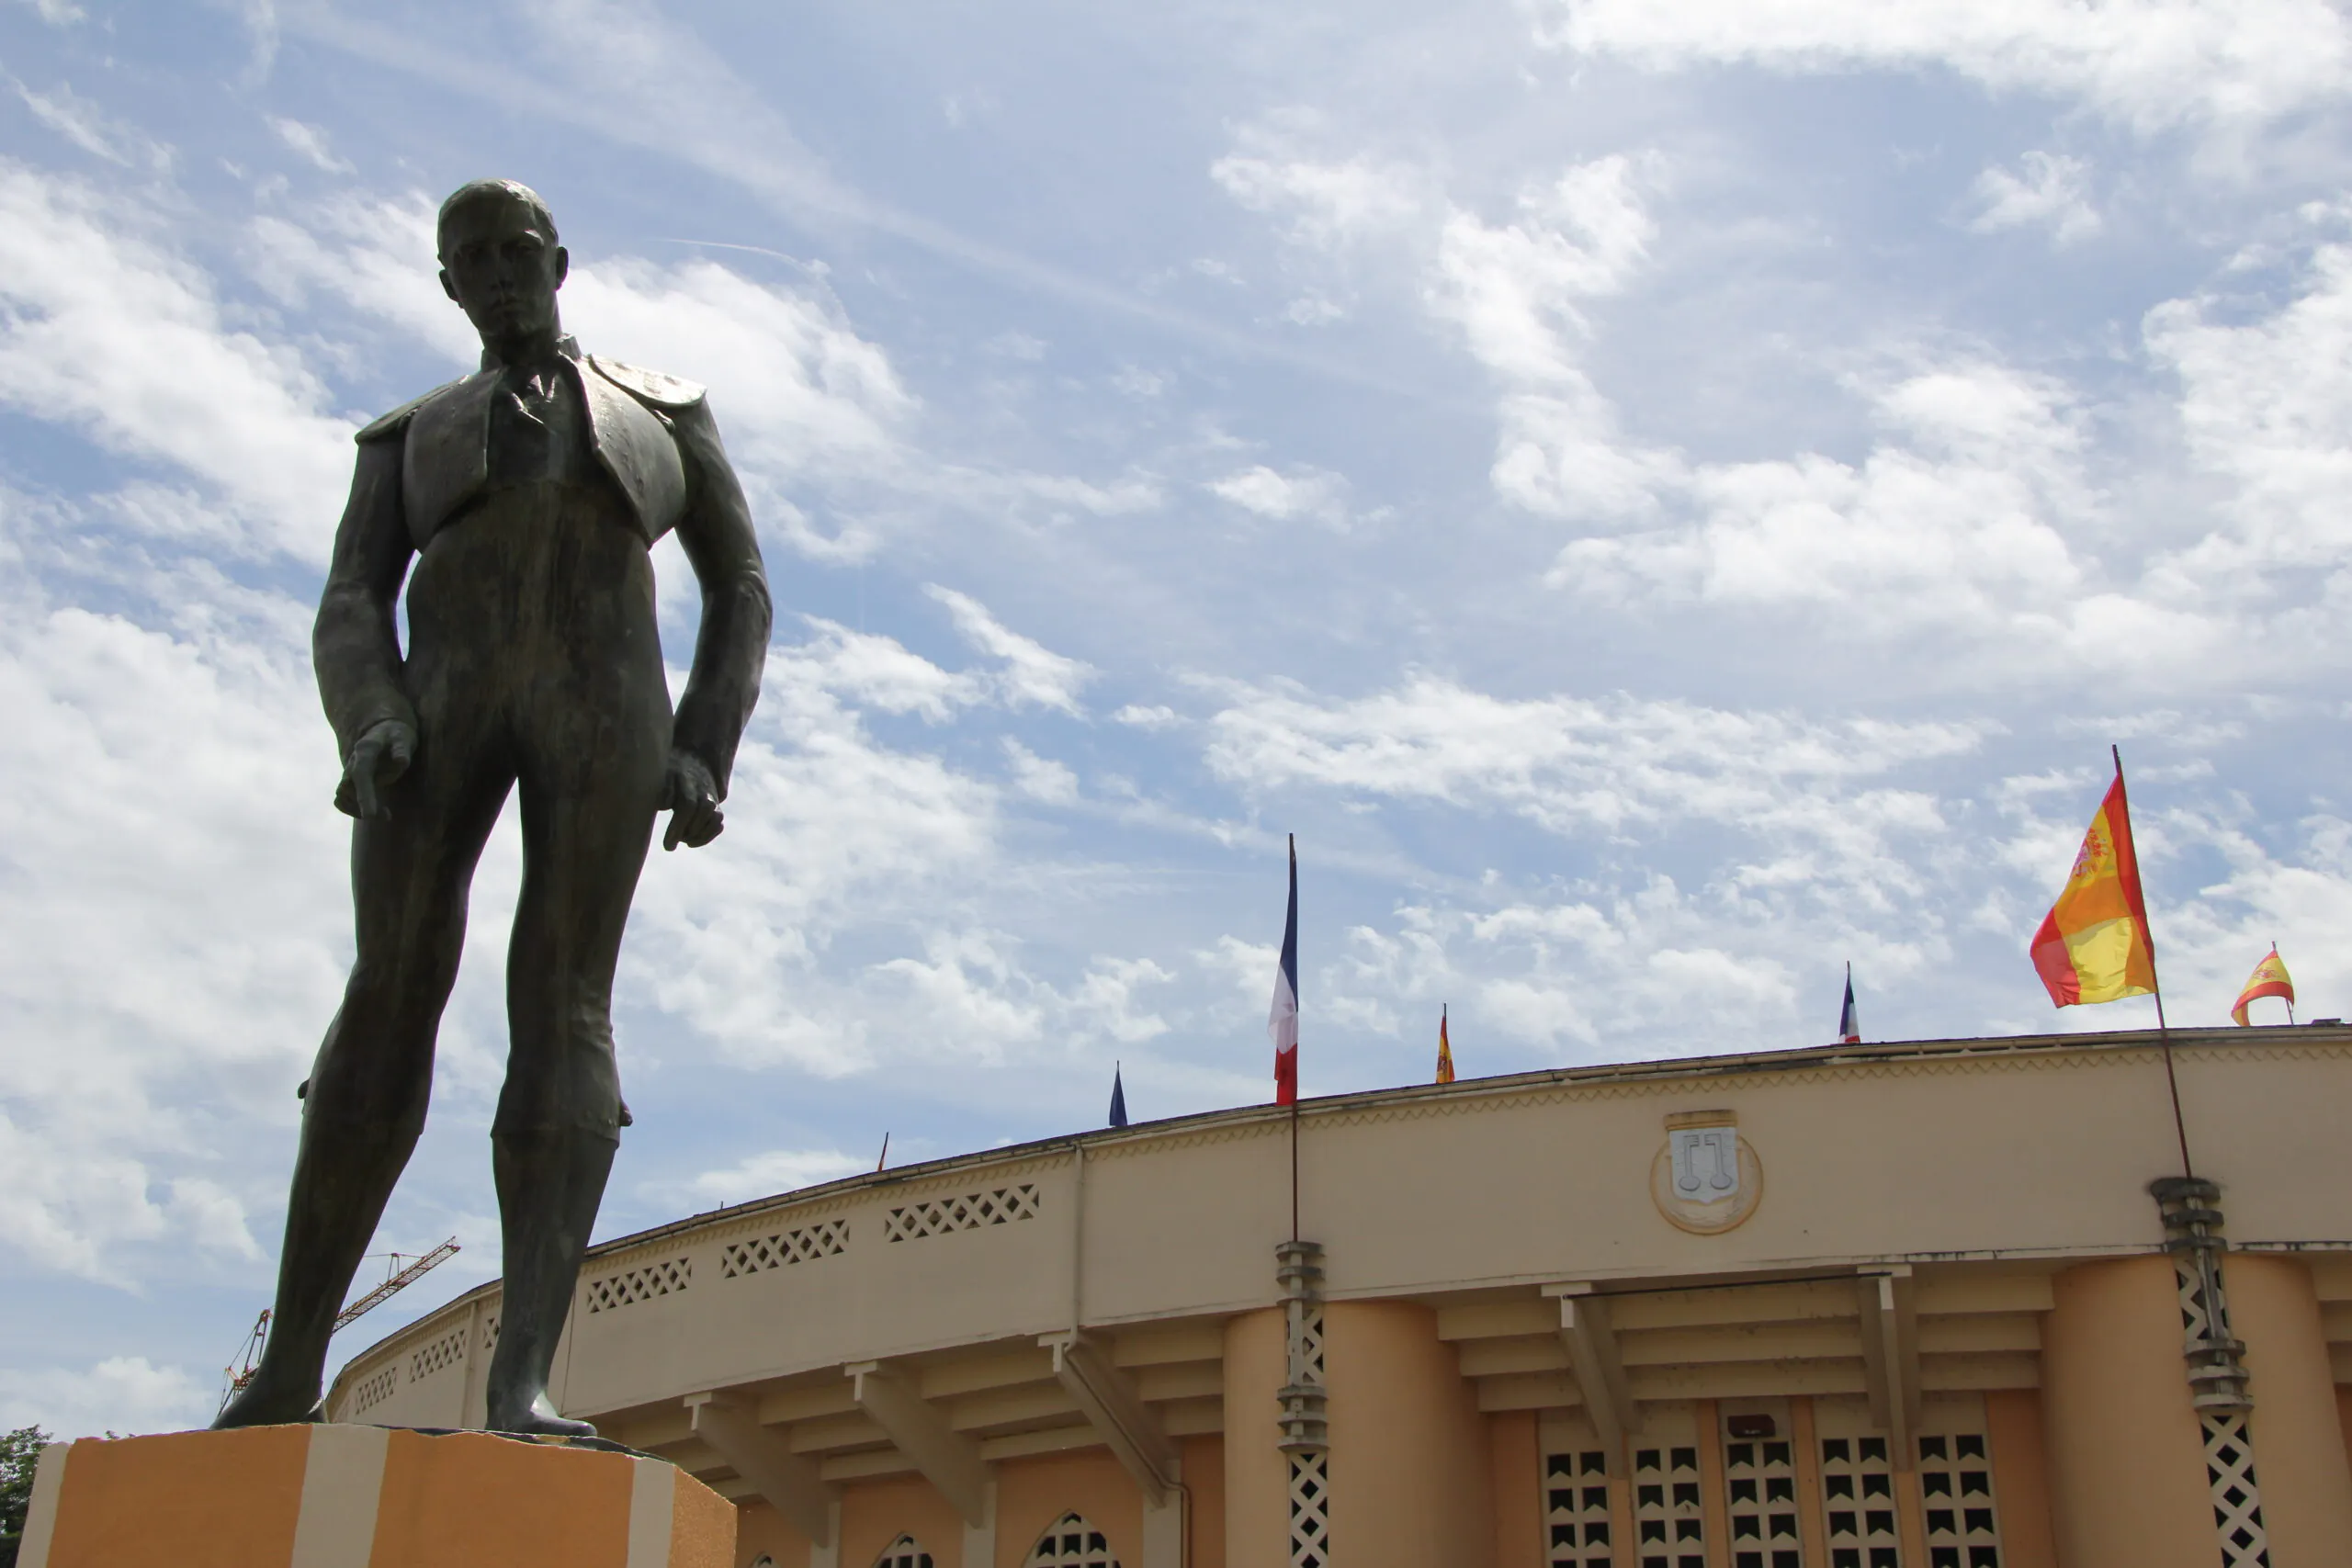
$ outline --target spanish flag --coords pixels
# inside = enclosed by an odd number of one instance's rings
[[[1434,1083],[1441,1085],[1450,1084],[1455,1081],[1455,1069],[1451,1053],[1448,1034],[1446,1010],[1442,1005],[1438,1054]]]
[[[2283,998],[2288,1007],[2290,1023],[2295,996],[2292,981],[2274,943],[2272,950],[2256,967],[2233,1007],[2232,1018],[2238,1026],[2249,1025],[2248,1010],[2251,1002],[2261,998],[2275,997]]]
[[[2067,882],[2031,942],[2031,957],[2055,1007],[2103,1002],[2154,992],[2156,986],[2154,953],[2131,829],[2124,783],[2119,758],[2115,780],[2085,837]]]

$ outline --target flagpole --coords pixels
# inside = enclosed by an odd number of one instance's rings
[[[1299,1135],[1300,1121],[1299,1096],[1295,1080],[1296,1058],[1295,1046],[1293,1089],[1290,1111],[1291,1241],[1296,1243],[1300,1238],[1299,1212]],[[1295,835],[1288,834],[1291,886],[1295,908],[1296,875]],[[1297,999],[1294,989],[1294,1006]]]
[[[2161,1048],[2184,1178],[2195,1176],[2185,1132],[2185,1125],[2171,1043],[2162,999],[2160,973],[2152,923],[2147,918],[2144,886],[2143,883],[2141,916],[2148,947],[2152,989],[2155,1000]],[[2127,820],[2129,816],[2128,794],[2118,744],[2111,743],[2110,750],[2115,768],[2118,787],[2122,795]],[[2132,850],[2135,873],[2137,866],[2136,833]]]

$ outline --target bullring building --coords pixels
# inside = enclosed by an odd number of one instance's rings
[[[556,1373],[561,1409],[691,1471],[740,1505],[739,1568],[2223,1568],[2352,1564],[2352,1029],[2318,1026],[2171,1032],[2179,1124],[2159,1035],[2127,1033],[1907,1043],[1577,1068],[1312,1100],[1138,1124],[887,1171],[694,1216],[597,1247],[583,1270]],[[427,1427],[478,1426],[501,1303],[485,1285],[357,1355],[329,1395],[334,1419]]]

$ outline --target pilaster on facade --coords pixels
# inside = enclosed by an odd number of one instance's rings
[[[1284,1292],[1287,1336],[1286,1379],[1279,1395],[1282,1451],[1292,1454],[1320,1452],[1329,1448],[1322,1307],[1322,1248],[1319,1244],[1295,1240],[1277,1245],[1277,1282]]]
[[[2251,1432],[2252,1392],[2244,1357],[2245,1347],[2231,1331],[2222,1258],[2228,1248],[2217,1183],[2186,1176],[2160,1179],[2149,1184],[2166,1234],[2165,1247],[2173,1259],[2184,1328],[2184,1355],[2192,1404],[2197,1413],[2223,1568],[2267,1568],[2269,1555]]]
[[[2218,1184],[2202,1178],[2162,1178],[2149,1184],[2166,1234],[2165,1247],[2173,1258],[2181,1283],[2185,1325],[2185,1355],[2194,1406],[2202,1414],[2245,1413],[2253,1407],[2242,1343],[2231,1336],[2220,1258],[2227,1249]]]

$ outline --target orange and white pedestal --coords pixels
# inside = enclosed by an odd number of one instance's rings
[[[436,1434],[360,1426],[313,1425],[197,1432],[52,1445],[40,1455],[18,1568],[119,1568],[136,1563],[171,1563],[175,1568],[733,1568],[736,1507],[676,1467],[657,1459],[469,1432]]]

